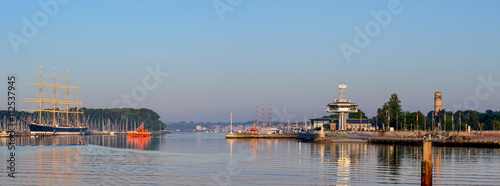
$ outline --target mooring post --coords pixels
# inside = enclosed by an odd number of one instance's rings
[[[421,171],[421,185],[424,186],[431,186],[432,184],[432,172],[433,168],[432,155],[432,142],[428,141],[424,141],[423,144],[423,155]]]

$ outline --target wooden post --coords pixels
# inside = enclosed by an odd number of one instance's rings
[[[424,141],[423,144],[423,155],[421,171],[421,185],[424,186],[431,186],[432,184],[432,172],[433,168],[432,155],[432,143],[429,141]]]

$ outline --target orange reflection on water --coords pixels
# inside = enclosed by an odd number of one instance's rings
[[[131,148],[138,149],[142,150],[149,149],[149,146],[151,142],[151,137],[127,137],[127,148]]]

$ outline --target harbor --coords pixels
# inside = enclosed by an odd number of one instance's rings
[[[41,182],[53,184],[76,185],[83,182],[94,185],[105,184],[129,184],[174,185],[180,182],[191,185],[218,184],[244,185],[249,182],[258,185],[321,185],[364,184],[389,185],[393,184],[408,185],[420,185],[422,152],[422,146],[341,142],[327,143],[306,143],[292,139],[226,139],[223,133],[202,133],[184,132],[142,139],[131,139],[123,135],[89,135],[85,136],[73,135],[64,135],[47,138],[17,137],[19,145],[19,166],[15,168],[26,172],[15,180],[22,185],[35,185]],[[496,165],[499,161],[500,148],[448,147],[438,147],[433,144],[432,151],[433,173],[433,184],[438,185],[442,184],[459,185],[494,185],[500,181],[496,176],[500,171]],[[52,165],[42,169],[29,163],[34,160]],[[135,179],[139,177],[153,176],[157,178],[144,180]],[[288,177],[301,177],[301,179],[282,179],[284,174]],[[97,166],[102,172],[90,174]],[[1,137],[0,144],[5,145],[7,139]],[[1,151],[0,158],[6,158],[5,151]],[[74,145],[80,141],[85,141],[86,145]],[[231,180],[223,179],[229,175],[233,176]],[[1,177],[0,181],[8,181],[6,177]],[[191,175],[186,172],[198,175],[193,179]],[[254,179],[254,175],[259,175],[259,179]],[[61,179],[60,175],[65,175],[65,179]],[[234,168],[228,171],[227,166]],[[336,138],[341,140],[350,138]],[[143,163],[138,165],[138,161]]]
[[[41,0],[37,1],[5,1],[2,11],[2,60],[4,64],[0,71],[4,74],[0,105],[0,168],[0,185],[174,185],[245,186],[249,185],[292,186],[298,185],[373,186],[398,185],[446,186],[453,185],[500,185],[500,72],[500,23],[500,1],[475,2],[471,1],[253,1],[231,0],[195,1],[89,1]]]

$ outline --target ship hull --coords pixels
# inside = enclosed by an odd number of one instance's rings
[[[77,135],[84,134],[88,132],[88,128],[86,127],[61,127],[47,126],[35,124],[29,124],[29,126],[31,133],[37,134],[38,133],[49,133],[53,134],[53,133],[57,134],[66,135]]]
[[[151,133],[140,133],[134,132],[131,132],[127,133],[127,136],[130,137],[151,137]]]

